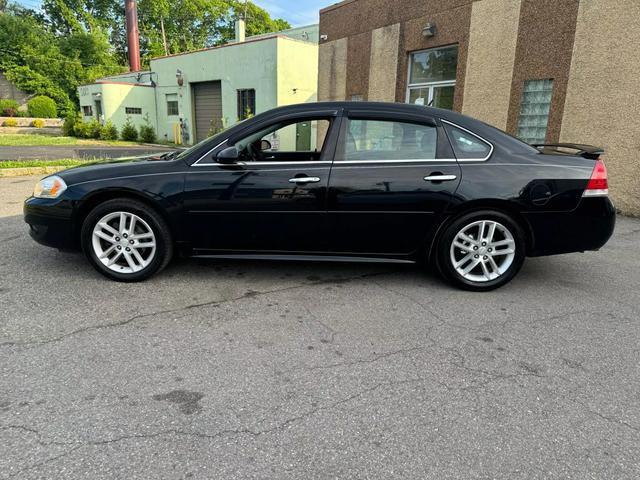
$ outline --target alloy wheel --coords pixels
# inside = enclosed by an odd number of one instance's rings
[[[101,218],[95,225],[92,232],[92,248],[98,260],[110,270],[120,273],[133,273],[141,271],[152,262],[156,254],[156,240],[155,235],[148,223],[138,216],[129,212],[118,211],[110,213]]]
[[[510,268],[514,261],[516,250],[516,243],[513,235],[505,226],[498,222],[490,220],[480,220],[469,224],[464,227],[456,234],[450,248],[450,260],[456,272],[466,280],[474,282],[488,282],[499,278]]]

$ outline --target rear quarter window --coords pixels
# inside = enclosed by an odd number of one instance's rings
[[[491,151],[491,145],[473,134],[462,129],[447,123],[444,123],[444,127],[451,142],[455,154],[458,159],[486,159]]]

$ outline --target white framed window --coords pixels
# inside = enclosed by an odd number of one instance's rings
[[[125,114],[130,115],[141,115],[142,113],[142,108],[138,107],[125,107]]]
[[[453,103],[457,68],[458,46],[454,45],[411,53],[409,60],[408,83],[406,98],[406,103],[449,109],[453,109]]]
[[[541,144],[545,142],[548,124],[548,120],[552,97],[553,89],[553,79],[544,79],[540,80],[529,80],[525,81],[524,85],[518,122],[517,137],[529,144]]]

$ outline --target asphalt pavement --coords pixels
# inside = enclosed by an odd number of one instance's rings
[[[637,479],[640,472],[640,220],[620,218],[614,238],[602,251],[528,260],[518,278],[498,291],[480,294],[454,290],[434,276],[408,266],[178,260],[149,282],[129,285],[106,281],[78,254],[61,253],[31,242],[20,214],[20,201],[30,191],[34,178],[0,178],[0,388],[0,478],[99,479],[369,478],[374,479]]]

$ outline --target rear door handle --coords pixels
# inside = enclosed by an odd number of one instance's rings
[[[316,183],[320,182],[321,179],[318,177],[295,177],[290,179],[289,178],[289,183],[303,184],[310,183]]]
[[[453,181],[457,179],[457,175],[448,174],[450,175],[438,174],[433,174],[435,175],[431,175],[424,177],[424,181],[437,182]]]

